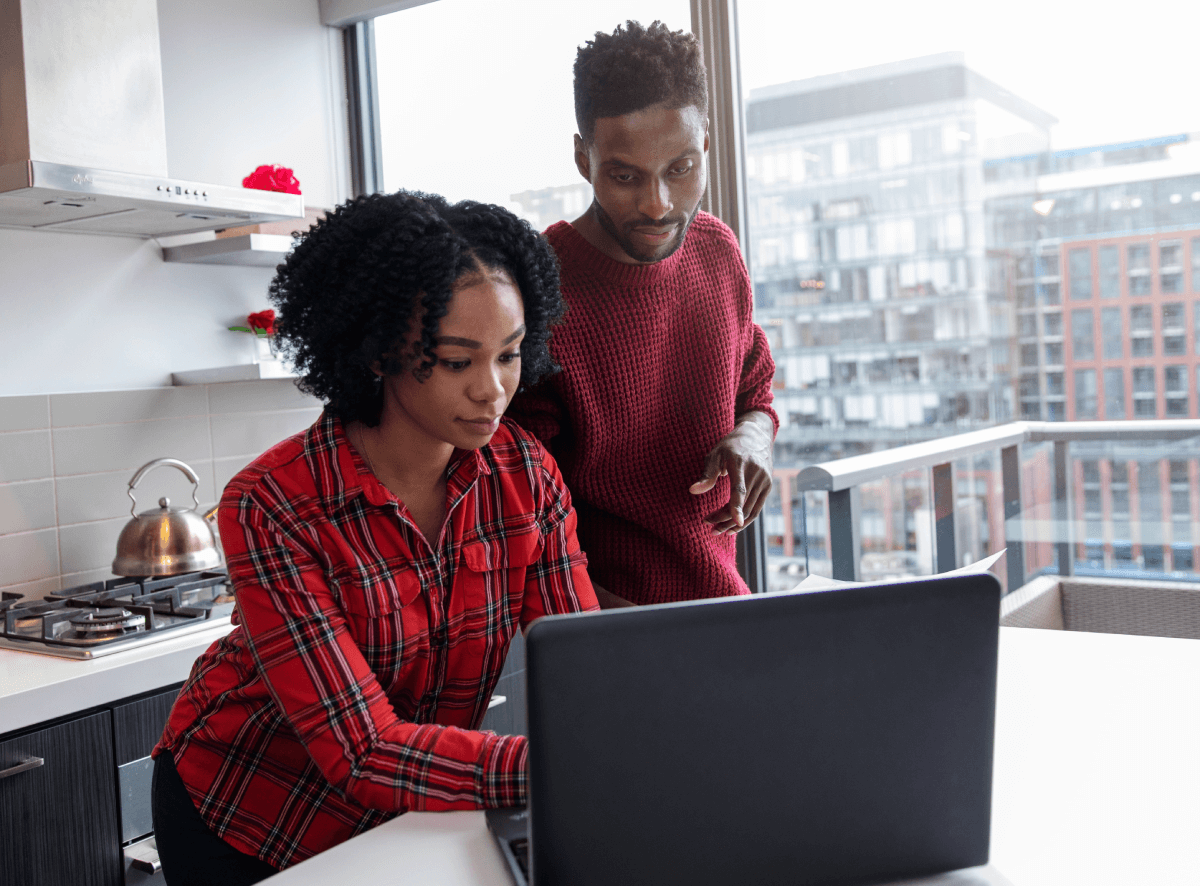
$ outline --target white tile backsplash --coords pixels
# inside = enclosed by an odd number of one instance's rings
[[[54,527],[56,523],[54,480],[47,479],[36,481],[0,484],[0,535],[24,531]]]
[[[60,523],[69,524],[131,516],[132,503],[128,494],[133,471],[121,471],[66,477],[57,480],[56,497]],[[156,508],[161,497],[168,497],[172,507],[193,508],[193,483],[183,472],[172,466],[160,466],[148,472],[133,491],[137,513]],[[184,462],[195,471],[200,480],[197,495],[201,508],[214,504],[217,498],[211,461]]]
[[[143,465],[157,458],[170,457],[184,461],[212,459],[207,416],[198,416],[149,421],[55,429],[53,436],[55,468],[59,476],[107,471],[129,471],[130,475]]]
[[[49,397],[44,395],[35,396],[16,396],[0,397],[0,432],[23,430],[43,429],[49,427]]]
[[[144,390],[59,394],[50,396],[51,421],[54,428],[146,421],[186,416],[207,416],[208,410],[207,386],[187,386],[144,389]]]
[[[18,584],[57,577],[60,573],[58,550],[58,531],[52,528],[37,531],[0,535],[0,579],[5,585]]]
[[[62,526],[58,529],[62,573],[74,573],[110,567],[115,556],[118,537],[128,520],[123,518]]]
[[[213,456],[219,458],[249,453],[258,454],[311,425],[320,414],[320,409],[303,409],[294,411],[263,413],[252,413],[212,416]]]
[[[49,430],[0,433],[0,482],[7,482],[50,478],[53,474]]]
[[[49,592],[109,578],[119,532],[130,518],[128,483],[138,468],[158,457],[172,457],[189,464],[201,479],[198,496],[202,508],[216,503],[229,479],[267,448],[311,424],[320,414],[321,403],[297,390],[292,379],[255,382],[87,393],[0,397],[0,589],[38,598]],[[192,484],[181,471],[167,465],[148,472],[135,491],[138,512],[154,509],[164,495],[177,507],[192,507]]]

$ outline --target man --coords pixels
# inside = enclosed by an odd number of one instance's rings
[[[559,258],[567,316],[553,332],[550,350],[564,371],[515,399],[509,414],[540,438],[559,461],[579,515],[578,533],[602,607],[749,593],[735,563],[735,534],[758,515],[770,490],[773,439],[779,423],[771,407],[774,366],[763,331],[752,322],[752,291],[736,238],[722,222],[698,209],[706,184],[708,95],[700,46],[692,35],[656,22],[646,28],[633,21],[580,47],[575,64],[576,166],[593,187],[594,202],[578,220],[553,224],[545,233]]]

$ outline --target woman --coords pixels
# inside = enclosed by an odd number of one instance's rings
[[[336,209],[299,242],[270,285],[279,337],[301,374],[301,387],[324,401],[326,410],[312,427],[269,450],[229,482],[220,504],[219,525],[237,601],[236,628],[197,660],[155,750],[154,819],[159,852],[169,883],[253,883],[407,810],[445,810],[520,805],[526,794],[526,739],[477,731],[515,631],[540,615],[597,608],[575,533],[575,516],[556,465],[535,440],[501,417],[514,392],[554,369],[548,350],[549,326],[562,312],[554,254],[531,227],[499,207],[404,192],[362,197]]]

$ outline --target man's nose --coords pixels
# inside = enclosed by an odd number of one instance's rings
[[[638,208],[640,213],[649,219],[660,220],[669,215],[672,208],[670,192],[666,182],[659,178],[653,178],[643,190]]]

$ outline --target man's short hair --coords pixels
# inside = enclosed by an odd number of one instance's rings
[[[574,90],[575,112],[580,135],[586,144],[591,142],[597,118],[622,116],[657,104],[673,109],[695,106],[707,117],[708,99],[706,73],[699,42],[689,31],[672,31],[659,20],[646,27],[631,20],[616,28],[611,35],[600,32],[578,50],[574,67]]]

